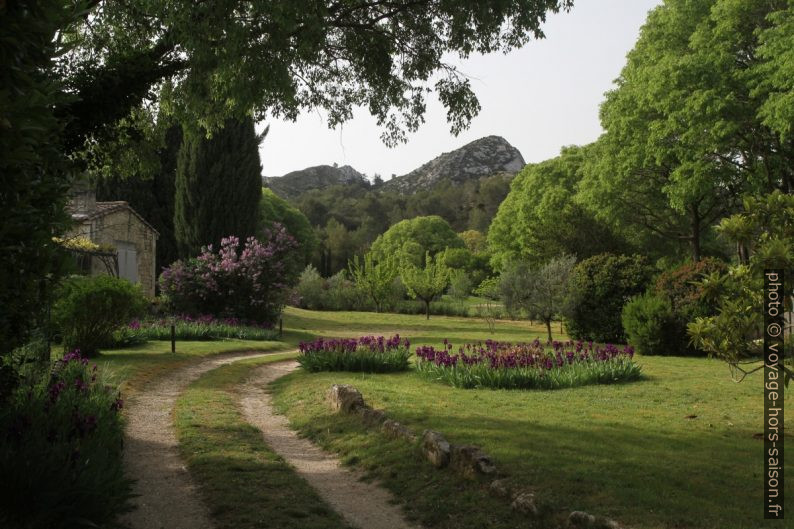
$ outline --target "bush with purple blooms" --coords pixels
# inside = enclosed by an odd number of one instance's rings
[[[103,525],[124,509],[130,496],[130,483],[123,475],[122,458],[123,423],[121,413],[123,403],[117,390],[105,385],[95,366],[74,350],[52,365],[52,369],[22,382],[0,409],[0,527],[59,528]]]
[[[459,347],[457,352],[453,352],[454,346],[446,339],[442,348],[436,349],[430,345],[416,348],[417,370],[427,378],[444,382],[455,387],[465,388],[522,389],[558,389],[593,384],[605,384],[638,380],[641,376],[641,368],[633,362],[634,349],[630,346],[619,347],[609,344],[602,347],[589,342],[575,341],[543,343],[537,338],[534,342],[514,344],[489,340],[475,344],[469,343]]]
[[[301,342],[299,346],[300,354],[297,360],[303,368],[310,372],[325,371],[389,372],[402,371],[409,369],[410,349],[410,343],[408,339],[401,339],[400,335],[395,335],[390,338],[370,336],[366,336],[358,338],[319,338],[312,342]]]
[[[177,261],[163,271],[160,277],[161,292],[166,296],[170,309],[176,313],[194,315],[209,314],[219,318],[232,317],[263,323],[274,323],[284,307],[297,276],[296,262],[292,253],[297,246],[295,239],[278,223],[265,232],[266,238],[263,242],[250,236],[242,246],[238,237],[232,236],[223,239],[219,250],[215,252],[210,244],[199,256],[185,261]]]

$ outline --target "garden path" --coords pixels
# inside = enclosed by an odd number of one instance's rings
[[[178,452],[178,447],[172,414],[176,400],[190,383],[212,369],[243,359],[273,354],[260,352],[223,354],[171,372],[151,383],[129,402],[125,432],[124,461],[126,474],[135,481],[133,492],[136,496],[133,501],[134,510],[122,516],[122,523],[133,529],[209,529],[213,527],[207,508],[203,503]]]
[[[362,481],[362,473],[343,468],[338,459],[328,454],[306,439],[299,438],[294,430],[290,429],[286,417],[274,413],[271,397],[264,387],[270,382],[296,369],[297,361],[268,364],[256,368],[248,382],[241,389],[241,405],[246,421],[260,429],[267,444],[290,464],[320,495],[328,504],[354,526],[364,529],[411,529],[415,527],[406,521],[399,508],[393,504],[393,497],[389,492],[375,484]]]

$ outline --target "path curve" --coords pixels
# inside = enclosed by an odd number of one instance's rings
[[[179,454],[172,414],[177,398],[189,384],[205,373],[223,365],[245,359],[269,355],[277,352],[224,353],[190,366],[174,370],[149,384],[145,389],[130,400],[124,443],[124,463],[126,475],[135,480],[132,491],[136,496],[132,501],[134,509],[122,517],[121,522],[133,529],[212,529],[214,526],[210,519],[209,512],[201,499]]]
[[[248,382],[241,387],[240,400],[243,413],[247,421],[261,430],[266,443],[290,464],[320,495],[328,504],[351,524],[362,529],[416,529],[403,518],[400,508],[392,504],[393,498],[389,492],[375,484],[361,481],[362,473],[343,468],[338,459],[328,454],[308,440],[299,437],[289,426],[286,417],[276,414],[273,409],[271,396],[265,389],[266,384],[296,369],[297,361],[268,364],[255,368]]]

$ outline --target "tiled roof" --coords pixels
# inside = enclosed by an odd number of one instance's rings
[[[153,231],[159,236],[159,232],[147,221],[131,207],[129,205],[126,201],[109,201],[107,202],[96,202],[96,210],[87,214],[74,214],[73,218],[83,221],[95,219],[119,210],[126,209],[136,216],[139,220]]]

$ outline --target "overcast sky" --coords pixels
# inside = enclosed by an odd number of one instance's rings
[[[648,11],[662,0],[576,0],[572,12],[551,15],[544,26],[545,39],[531,42],[522,49],[510,53],[471,57],[464,61],[454,61],[472,80],[472,86],[483,108],[468,130],[455,137],[449,131],[443,106],[434,97],[428,99],[425,122],[406,144],[389,149],[380,142],[380,130],[365,109],[357,112],[354,119],[335,129],[328,129],[325,117],[317,113],[303,113],[296,122],[270,121],[271,130],[260,148],[264,176],[277,176],[313,165],[330,164],[348,165],[371,176],[377,172],[387,179],[393,174],[403,175],[443,152],[448,152],[484,136],[499,135],[518,148],[527,162],[537,162],[556,156],[563,145],[590,143],[602,133],[598,118],[599,104],[624,65],[626,53],[633,47]]]

